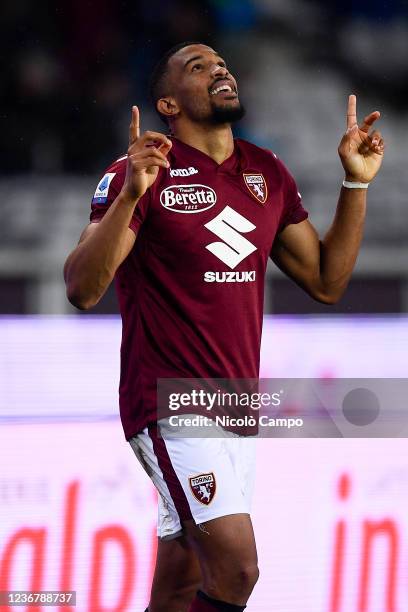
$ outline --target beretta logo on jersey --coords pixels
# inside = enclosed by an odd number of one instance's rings
[[[160,201],[163,207],[174,212],[183,213],[197,213],[207,210],[215,205],[217,198],[215,191],[211,188],[207,186],[199,184],[192,184],[188,185],[172,185],[164,189],[160,195]]]
[[[189,479],[191,490],[195,498],[201,503],[205,505],[209,505],[213,499],[216,491],[216,483],[214,473],[209,473],[205,474],[201,474],[197,476],[191,477]]]
[[[251,193],[260,203],[265,204],[267,197],[267,187],[266,182],[262,174],[247,174],[243,173],[244,180],[247,187]]]

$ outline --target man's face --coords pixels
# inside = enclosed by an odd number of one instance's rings
[[[217,124],[230,122],[243,118],[244,110],[239,101],[236,81],[233,76],[229,73],[224,60],[212,49],[204,45],[190,45],[180,50],[170,58],[168,66],[170,87],[181,113],[193,121],[213,123]]]

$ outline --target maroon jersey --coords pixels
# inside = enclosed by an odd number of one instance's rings
[[[307,218],[294,180],[280,160],[273,153],[236,138],[233,154],[220,165],[204,153],[172,137],[173,145],[168,156],[170,169],[160,168],[157,179],[136,206],[130,226],[137,236],[133,249],[117,271],[115,281],[123,325],[121,353],[120,412],[126,438],[130,438],[156,419],[156,384],[158,378],[258,378],[259,367],[265,271],[275,236],[288,224],[297,223]],[[119,193],[125,178],[126,156],[113,163],[99,183],[92,202],[91,222],[98,222]]]

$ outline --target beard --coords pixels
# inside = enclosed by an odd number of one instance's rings
[[[242,104],[237,105],[239,106],[220,108],[222,107],[214,106],[212,109],[212,113],[210,117],[211,123],[218,125],[228,123],[233,123],[242,119],[246,115],[246,110]]]
[[[213,102],[209,104],[205,99],[186,97],[183,104],[183,114],[195,123],[211,125],[219,125],[233,123],[243,118],[246,113],[246,109],[238,100],[238,104],[234,103],[221,106]]]

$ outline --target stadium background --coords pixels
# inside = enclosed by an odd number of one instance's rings
[[[336,150],[344,128],[347,95],[357,93],[359,117],[379,108],[387,150],[382,170],[370,189],[364,244],[350,286],[340,303],[331,308],[314,302],[271,265],[267,277],[262,362],[263,376],[321,377],[407,377],[408,290],[406,194],[408,190],[406,142],[408,130],[408,7],[405,1],[206,0],[117,2],[72,0],[56,3],[7,0],[1,6],[2,81],[0,195],[0,589],[77,589],[77,612],[107,612],[144,609],[154,550],[154,493],[124,444],[116,406],[120,329],[114,292],[110,291],[93,311],[81,314],[67,303],[62,278],[62,264],[88,220],[90,199],[107,164],[125,151],[131,103],[140,104],[143,129],[164,129],[146,99],[147,80],[154,63],[167,48],[183,39],[198,39],[213,45],[224,55],[237,78],[247,115],[235,133],[275,151],[293,172],[314,225],[323,233],[333,217],[342,173]],[[352,440],[261,440],[254,515],[261,562],[261,580],[248,607],[248,611],[337,612],[407,610],[408,460],[405,439],[364,440],[360,430]]]

